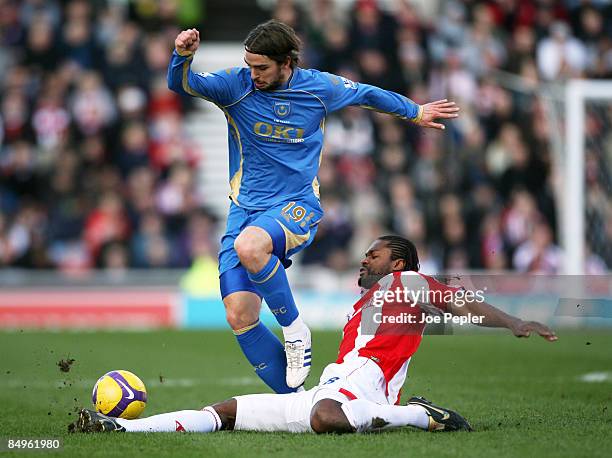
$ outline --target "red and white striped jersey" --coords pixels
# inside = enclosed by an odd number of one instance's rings
[[[462,288],[445,285],[426,275],[411,271],[404,271],[390,274],[381,279],[354,304],[352,312],[344,329],[336,363],[340,364],[359,357],[366,357],[377,363],[383,372],[387,385],[386,394],[390,404],[399,403],[400,390],[405,380],[410,359],[417,349],[421,341],[424,328],[423,317],[432,312],[445,312],[455,293]]]

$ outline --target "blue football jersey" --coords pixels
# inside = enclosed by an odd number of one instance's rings
[[[190,68],[193,55],[181,56],[175,50],[170,61],[167,75],[169,88],[180,93],[202,98],[214,103],[223,111],[228,122],[230,197],[237,205],[249,209],[265,209],[286,201],[306,199],[317,202],[319,197],[318,172],[323,144],[325,118],[330,113],[350,105],[356,105],[396,115],[405,119],[415,119],[419,113],[419,106],[405,96],[370,85],[358,83],[339,76],[311,69],[295,68],[285,88],[274,90],[257,90],[246,67],[231,68],[212,73],[193,73]]]

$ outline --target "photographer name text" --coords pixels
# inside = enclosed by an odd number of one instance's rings
[[[470,313],[466,315],[454,315],[450,313],[444,313],[440,315],[426,315],[418,316],[408,313],[402,313],[394,315],[385,315],[381,312],[376,312],[372,317],[374,322],[378,324],[432,324],[449,323],[461,325],[472,324],[482,324],[484,316],[478,315],[474,315]]]

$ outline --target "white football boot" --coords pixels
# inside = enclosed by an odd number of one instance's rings
[[[299,339],[285,341],[285,350],[287,363],[286,382],[289,387],[294,388],[301,387],[308,376],[311,368],[311,334],[309,329],[305,327],[306,333]]]

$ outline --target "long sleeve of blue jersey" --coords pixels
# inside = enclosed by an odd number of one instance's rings
[[[420,114],[420,106],[408,98],[395,92],[385,90],[378,87],[366,84],[355,82],[343,77],[323,72],[320,74],[327,78],[328,82],[327,86],[326,105],[328,112],[335,111],[351,105],[357,105],[361,107],[395,115],[403,119],[416,120]]]
[[[180,55],[174,50],[168,67],[167,80],[169,89],[179,93],[206,99],[222,107],[227,106],[239,98],[244,88],[238,75],[238,68],[232,68],[213,73],[203,72],[199,73],[195,73],[190,69],[194,54],[184,56]]]

